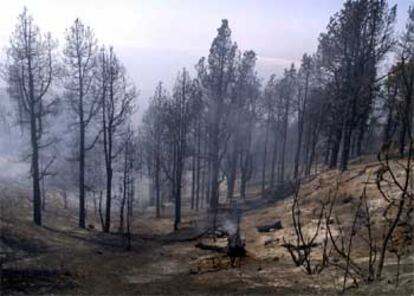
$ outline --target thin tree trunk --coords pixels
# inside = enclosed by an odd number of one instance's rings
[[[200,161],[201,141],[201,133],[200,120],[198,120],[198,134],[197,141],[196,160],[196,208],[197,212],[199,210],[200,200]]]
[[[243,201],[246,197],[246,193],[247,181],[245,177],[241,177],[240,184],[240,196]]]
[[[352,130],[350,126],[346,126],[345,129],[343,141],[342,155],[341,162],[341,170],[343,171],[347,170],[347,169],[349,158],[351,143],[352,134]]]
[[[285,163],[286,147],[287,139],[288,119],[288,111],[287,109],[284,116],[284,120],[282,138],[281,157],[280,161],[281,165],[280,170],[280,183],[282,184],[284,183],[285,171]]]
[[[229,200],[233,199],[237,170],[237,156],[236,147],[234,147],[234,149],[231,154],[230,157],[229,170],[227,178],[227,199]],[[236,146],[237,144],[233,145]]]
[[[307,167],[306,175],[309,176],[311,171],[311,169],[315,158],[315,167],[317,167],[316,152],[316,148],[318,136],[317,133],[316,128],[314,128],[312,139],[311,148],[308,162]],[[316,168],[315,169],[316,171]]]
[[[174,194],[175,200],[175,213],[174,230],[177,231],[178,227],[181,222],[181,183],[182,175],[183,159],[182,161],[183,153],[183,146],[182,148],[183,143],[179,143],[179,147],[177,147],[176,158],[175,180],[175,184],[174,188],[175,190]]]
[[[217,123],[216,123],[213,129],[213,133],[211,157],[212,158],[211,163],[211,170],[210,191],[211,189],[210,196],[210,205],[213,210],[217,208],[219,201],[219,173],[220,169],[219,150],[219,142],[218,135],[219,131]]]
[[[303,120],[301,120],[299,124],[298,133],[298,141],[296,149],[295,161],[294,168],[294,179],[297,180],[299,172],[300,153],[301,151],[302,142],[303,126]]]
[[[278,151],[278,140],[277,133],[274,134],[273,144],[273,148],[271,166],[271,171],[270,182],[270,186],[273,187],[275,186],[275,170],[277,161]]]
[[[330,157],[330,162],[329,169],[336,168],[337,164],[337,162],[340,146],[342,135],[342,131],[341,129],[337,129],[335,133],[334,138],[332,142]]]
[[[305,157],[304,161],[305,165],[305,175],[308,176],[309,176],[310,168],[309,168],[311,149],[311,136],[312,132],[311,132],[313,128],[313,124],[311,123],[309,123],[307,128],[306,129],[305,138],[305,142],[304,149],[305,149],[304,153]]]
[[[327,166],[329,165],[330,167],[330,162],[332,151],[333,142],[332,141],[332,132],[329,132],[325,148],[324,165]]]
[[[404,156],[406,140],[407,128],[407,126],[404,119],[403,122],[402,127],[400,133],[400,137],[399,141],[400,141],[399,153],[401,158],[405,157]]]
[[[92,197],[94,208],[94,213],[95,217],[97,216],[98,212],[98,208],[96,198],[96,192],[94,191],[92,191]]]
[[[194,209],[195,207],[195,203],[196,203],[195,199],[196,175],[196,157],[195,152],[192,157],[192,166],[191,171],[192,175],[191,179],[191,209]]]
[[[45,179],[46,177],[43,166],[43,161],[40,161],[40,165],[41,167],[40,169],[42,173],[43,171],[41,178],[41,194],[43,199],[42,202],[42,210],[45,211],[46,209],[46,200],[47,196],[46,196]]]
[[[157,151],[155,163],[155,183],[156,203],[156,218],[160,218],[161,216],[160,209],[161,209],[160,190],[160,166],[160,160],[159,151]]]
[[[111,214],[112,186],[112,168],[108,167],[110,168],[107,168],[106,190],[106,204],[105,221],[105,225],[104,232],[107,232],[107,234],[110,230],[111,218]]]
[[[204,168],[201,173],[201,193],[200,200],[201,198],[201,203],[200,207],[203,208],[205,204],[207,204],[206,198],[207,199],[206,184],[206,168],[207,164],[205,162],[204,167]]]
[[[127,251],[130,251],[132,246],[131,241],[132,240],[131,235],[131,228],[130,226],[131,222],[130,222],[132,215],[132,192],[128,192],[127,195],[127,215],[126,222],[127,240]]]
[[[32,156],[32,171],[33,193],[33,216],[35,224],[40,225],[42,224],[41,203],[40,181],[39,162],[39,151],[36,119],[34,112],[34,106],[32,106],[31,115],[31,134]]]
[[[83,91],[83,86],[82,71],[80,63],[78,64],[79,94],[79,103],[78,107],[79,117],[79,125],[80,123],[79,132],[80,139],[79,154],[79,228],[85,228],[85,167],[85,124],[84,120]],[[78,55],[78,61],[80,59]]]
[[[297,180],[298,176],[299,169],[300,155],[302,143],[302,139],[304,126],[304,118],[306,110],[306,105],[308,93],[309,73],[307,73],[305,86],[305,90],[304,97],[302,102],[304,106],[300,106],[300,100],[298,97],[298,140],[295,159],[294,175],[294,179]]]
[[[128,177],[129,179],[128,172],[128,142],[125,147],[124,156],[124,168],[123,172],[122,197],[120,208],[120,219],[119,232],[122,234],[124,231],[124,212],[125,204],[127,201],[127,197]]]
[[[101,224],[102,231],[106,230],[105,229],[105,224],[103,215],[102,210],[102,205],[103,193],[101,190],[99,193],[99,201],[98,205],[99,217]]]
[[[130,214],[132,218],[134,214],[134,212],[135,190],[135,178],[131,178],[130,183]]]
[[[269,122],[266,122],[265,138],[264,149],[263,159],[262,174],[262,197],[266,196],[265,195],[266,178],[266,174],[267,156],[267,147],[268,143],[269,127]]]
[[[81,228],[85,228],[85,172],[85,129],[83,119],[83,111],[81,111],[80,122],[80,152],[79,150],[80,155],[79,162],[79,227]],[[82,102],[82,100],[80,104],[84,104]]]
[[[67,209],[68,208],[67,197],[67,193],[65,189],[62,194],[63,198],[64,205],[64,209]]]

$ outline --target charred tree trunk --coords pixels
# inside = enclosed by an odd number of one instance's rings
[[[154,171],[155,177],[155,184],[156,206],[156,217],[159,218],[161,217],[161,213],[160,212],[161,208],[160,191],[160,160],[159,151],[157,151],[155,163],[155,173]]]
[[[41,177],[41,187],[42,205],[42,211],[45,211],[46,209],[46,198],[47,200],[46,191],[45,181],[46,177],[46,173],[44,171],[43,162],[41,159],[40,163]]]
[[[340,146],[342,135],[342,129],[338,128],[337,128],[334,135],[331,143],[333,145],[331,146],[330,159],[329,168],[331,169],[336,168],[337,164]]]
[[[63,200],[64,204],[64,209],[67,209],[68,207],[67,197],[67,193],[65,189],[62,193]]]
[[[201,171],[200,165],[201,137],[201,129],[200,120],[198,120],[198,131],[196,157],[196,193],[195,191],[196,199],[196,208],[197,212],[199,210],[200,202],[200,169]]]
[[[204,162],[204,167],[201,173],[201,180],[200,199],[200,207],[203,208],[206,203],[207,205],[207,195],[208,197],[206,186],[207,180],[206,176],[207,172],[206,171],[208,166],[208,162]]]
[[[266,173],[267,157],[268,135],[269,137],[269,122],[266,122],[265,138],[264,149],[263,157],[262,176],[262,196],[263,198],[265,194],[266,178]]]
[[[304,93],[303,101],[302,102],[300,98],[298,98],[298,136],[296,153],[295,160],[294,173],[294,177],[295,181],[298,177],[299,169],[300,158],[302,145],[302,141],[304,126],[304,119],[306,110],[306,106],[308,93],[309,75],[309,71],[306,76],[305,88]]]
[[[127,207],[127,211],[126,228],[127,244],[127,248],[126,246],[127,251],[130,251],[132,246],[131,227],[132,208],[133,206],[132,202],[133,200],[133,191],[127,193],[127,203],[126,201]],[[133,188],[132,186],[131,189]]]
[[[111,217],[111,211],[112,191],[112,168],[108,166],[107,170],[106,187],[106,206],[105,219],[104,232],[108,232],[110,231]]]
[[[330,167],[330,163],[332,148],[333,144],[332,139],[332,132],[329,132],[327,139],[326,144],[324,148],[325,152],[324,161],[324,165],[327,166],[329,165]]]
[[[125,210],[126,196],[125,189],[124,187],[122,194],[122,198],[120,208],[120,218],[119,229],[119,233],[121,233],[121,235],[124,231],[124,214]]]
[[[276,133],[274,133],[273,146],[272,159],[271,164],[271,168],[270,185],[271,187],[275,186],[275,170],[277,161],[278,151],[278,136],[277,131]],[[277,127],[276,128],[277,130]]]
[[[123,172],[122,193],[122,198],[120,208],[120,219],[119,232],[122,234],[124,231],[124,214],[125,204],[127,201],[128,195],[127,197],[128,191],[128,181],[129,177],[128,166],[128,152],[129,154],[128,147],[128,143],[126,143],[126,145],[124,149],[124,165]]]
[[[99,217],[100,221],[102,230],[103,232],[105,229],[105,223],[102,210],[102,206],[103,192],[101,191],[100,190],[99,195],[98,207]]]
[[[34,113],[34,106],[32,106],[31,127],[31,134],[32,156],[32,171],[33,193],[33,218],[36,225],[42,225],[41,204],[40,179],[39,164],[39,152],[38,135],[37,128],[38,130],[36,119]]]
[[[211,162],[210,185],[210,206],[213,211],[217,209],[219,202],[219,183],[220,161],[220,155],[219,157],[220,150],[220,146],[219,142],[220,140],[218,136],[219,132],[219,123],[215,122],[213,126],[211,137]]]
[[[403,122],[400,133],[399,142],[399,153],[401,158],[405,157],[404,156],[406,142],[407,126],[405,123],[405,120],[403,120]]]
[[[210,201],[211,203],[211,188],[212,170],[212,162],[210,158],[210,156],[206,162],[207,168],[206,176],[205,189],[205,203],[207,207],[211,208]]]
[[[79,99],[78,103],[79,103],[78,107],[79,123],[79,135],[80,139],[79,146],[79,228],[85,228],[85,167],[85,129],[84,112],[83,107],[84,109],[83,95],[84,97],[83,88],[83,81],[82,68],[79,62],[81,58],[78,52],[78,67]],[[76,45],[79,46],[79,44]]]
[[[279,181],[282,185],[284,183],[285,173],[285,164],[286,156],[285,158],[286,152],[287,137],[288,121],[288,109],[286,108],[284,116],[284,120],[283,124],[281,149],[280,160],[280,172]]]
[[[362,146],[363,148],[363,143],[365,134],[365,130],[366,128],[365,123],[362,123],[360,126],[359,130],[358,137],[356,145],[356,156],[358,157],[362,156],[363,151]]]
[[[349,123],[345,128],[343,140],[342,154],[341,161],[341,170],[343,171],[347,170],[347,167],[349,159],[351,145],[352,133],[352,129]]]
[[[246,191],[247,183],[250,179],[252,177],[253,171],[253,157],[251,153],[252,131],[250,126],[246,139],[245,143],[244,141],[244,146],[240,154],[240,197],[244,200],[246,196]]]
[[[303,121],[302,118],[298,124],[299,125],[298,130],[298,141],[296,149],[295,161],[294,168],[294,179],[296,180],[298,177],[299,173],[299,169],[300,155],[302,143],[303,125]]]
[[[229,164],[227,178],[227,199],[229,200],[233,199],[234,193],[235,184],[237,172],[237,144],[235,140],[233,150],[230,156],[229,157]]]
[[[79,167],[79,228],[85,228],[85,217],[86,219],[85,210],[85,127],[83,117],[83,109],[81,109],[80,118],[80,134]],[[83,102],[80,98],[80,107],[83,108]]]
[[[309,176],[311,171],[312,166],[316,157],[316,147],[318,138],[316,129],[315,127],[313,133],[312,138],[310,150],[310,153],[307,165],[306,171],[306,175]],[[315,162],[315,165],[317,165],[317,162]]]
[[[182,152],[178,152],[177,159],[176,168],[175,179],[174,183],[175,183],[173,190],[174,190],[175,204],[175,212],[174,231],[178,230],[178,227],[181,221],[181,188],[182,168],[182,156],[179,154]]]
[[[192,158],[192,162],[191,175],[192,173],[191,180],[191,209],[193,210],[195,207],[195,203],[196,203],[195,199],[196,183],[196,157],[195,153],[193,153]]]

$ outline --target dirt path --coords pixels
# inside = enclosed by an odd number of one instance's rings
[[[193,242],[176,242],[167,235],[164,240],[162,236],[143,239],[136,235],[133,240],[132,250],[128,252],[124,250],[121,236],[113,234],[104,234],[97,231],[90,232],[77,229],[45,227],[31,229],[35,238],[41,238],[41,241],[33,240],[41,247],[43,242],[48,249],[23,257],[19,260],[3,265],[6,275],[14,278],[5,279],[3,287],[4,295],[42,294],[111,295],[210,295],[246,294],[253,291],[257,294],[278,293],[285,295],[307,292],[305,290],[294,288],[295,282],[281,272],[289,264],[272,262],[258,261],[248,257],[242,264],[241,269],[228,267],[227,258],[222,258],[221,266],[208,268],[201,272],[197,271],[197,259],[217,255],[210,252],[196,249]],[[280,278],[278,284],[274,281],[276,277]],[[15,233],[18,237],[22,233]]]

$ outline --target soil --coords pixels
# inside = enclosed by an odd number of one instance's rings
[[[44,226],[38,227],[31,222],[29,191],[25,185],[3,184],[1,190],[1,237],[0,241],[1,277],[1,295],[248,295],[335,295],[342,287],[343,273],[330,267],[319,274],[309,276],[300,268],[294,265],[288,252],[282,246],[283,240],[292,241],[293,230],[290,215],[291,198],[283,198],[262,202],[255,193],[245,202],[241,222],[241,234],[246,243],[247,257],[241,259],[241,266],[232,267],[226,254],[201,249],[194,246],[200,241],[225,246],[226,238],[218,238],[215,242],[208,238],[199,238],[209,223],[206,214],[198,215],[195,211],[185,210],[183,214],[184,220],[178,232],[172,232],[173,217],[169,214],[160,219],[153,218],[153,213],[134,211],[133,224],[132,250],[127,251],[124,236],[116,232],[102,233],[92,208],[89,209],[88,224],[94,225],[90,231],[76,228],[76,203],[72,204],[65,210],[58,195],[51,197],[44,214]],[[305,230],[311,235],[315,230],[317,222],[314,213],[319,201],[339,177],[343,180],[340,190],[342,199],[341,218],[344,224],[349,223],[353,197],[358,197],[366,181],[368,172],[376,169],[375,164],[354,164],[345,175],[335,171],[327,171],[305,181],[300,193],[304,198],[306,223]],[[369,285],[360,284],[359,288],[351,288],[346,292],[350,295],[414,295],[414,258],[411,252],[403,259],[399,284],[397,288],[394,277],[397,261],[390,255],[385,267],[384,281]],[[273,229],[268,232],[258,233],[257,226],[271,224],[281,220],[282,229]],[[375,185],[368,185],[372,205],[380,209],[382,204],[375,192]],[[361,245],[360,255],[359,260],[364,261],[364,253]],[[314,257],[318,258],[320,250],[316,246]],[[112,229],[117,230],[115,218]]]

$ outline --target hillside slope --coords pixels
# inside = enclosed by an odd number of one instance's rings
[[[194,247],[201,240],[187,234],[195,233],[206,223],[204,214],[197,218],[196,213],[185,211],[182,229],[177,233],[172,233],[172,216],[167,216],[161,219],[154,219],[151,214],[139,212],[134,215],[132,252],[125,251],[125,239],[117,233],[105,234],[96,229],[82,231],[76,227],[76,217],[77,211],[75,205],[65,210],[58,195],[52,198],[45,212],[44,227],[36,227],[31,222],[30,191],[22,185],[1,184],[1,224],[2,288],[4,295],[35,294],[123,295],[154,294],[186,295],[201,294],[207,295],[218,294],[329,295],[334,294],[342,288],[343,272],[333,267],[327,267],[322,273],[309,276],[301,268],[294,265],[283,243],[296,241],[291,216],[292,196],[278,201],[260,202],[254,199],[248,202],[257,206],[244,212],[241,219],[241,234],[245,240],[248,257],[242,260],[240,268],[231,268],[228,257],[213,251],[204,250]],[[333,216],[346,231],[352,223],[354,210],[365,186],[367,198],[373,214],[381,213],[385,204],[376,188],[375,173],[379,167],[376,162],[366,162],[352,165],[345,174],[335,170],[329,170],[302,182],[299,194],[302,206],[304,234],[312,237],[318,223],[318,215],[321,203],[330,197],[338,185],[337,200]],[[402,259],[400,281],[397,288],[394,277],[397,262],[391,253],[387,258],[383,282],[366,285],[360,283],[360,288],[348,290],[351,295],[409,295],[413,294],[414,258],[411,249]],[[364,267],[367,259],[366,246],[361,238],[356,238],[353,258]],[[321,257],[325,228],[322,224],[311,259],[317,262]],[[280,219],[283,229],[267,232],[257,232],[257,226],[271,224]],[[375,226],[375,237],[379,240],[382,234],[380,220]],[[226,246],[226,238],[220,238],[213,244]],[[332,231],[338,235],[339,223],[332,224]],[[89,221],[96,221],[91,210]]]

